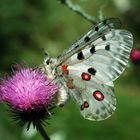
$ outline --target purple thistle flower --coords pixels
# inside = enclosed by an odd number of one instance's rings
[[[7,103],[13,108],[21,110],[26,110],[33,109],[37,107],[43,106],[47,106],[52,103],[53,96],[58,90],[58,86],[54,83],[52,83],[50,78],[49,78],[44,74],[40,71],[38,69],[34,70],[31,68],[27,68],[29,69],[23,69],[14,73],[14,75],[5,80],[2,80],[2,82],[0,86],[0,93],[1,99],[2,101]]]
[[[135,64],[140,64],[140,49],[136,49],[136,48],[132,50],[130,55],[131,61]]]
[[[27,129],[28,127],[28,130],[30,125],[32,122],[35,127],[39,124],[42,124],[44,120],[50,117],[51,113],[49,112],[51,108],[52,108],[56,105],[53,104],[54,100],[54,96],[57,92],[59,88],[57,84],[53,82],[50,78],[38,69],[26,68],[27,69],[23,69],[16,71],[14,71],[12,76],[7,78],[8,79],[2,79],[0,85],[0,100],[8,104],[13,115],[15,120],[19,119],[18,120],[21,125],[28,123]]]

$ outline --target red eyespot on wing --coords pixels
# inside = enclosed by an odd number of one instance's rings
[[[67,70],[68,65],[65,64],[61,65],[62,72],[64,70]]]
[[[68,70],[64,70],[63,73],[64,75],[68,75],[69,73],[69,71]]]
[[[88,108],[89,106],[89,104],[86,100],[83,104],[84,108]]]
[[[66,86],[70,89],[74,89],[74,87],[73,80],[69,80],[66,82]]]
[[[99,91],[95,91],[94,93],[93,91],[93,96],[96,100],[101,101],[105,98],[104,97],[103,93]]]
[[[61,69],[63,74],[66,75],[70,74],[69,73],[68,68],[67,70],[68,65],[64,64],[62,66],[61,64]]]
[[[81,75],[82,79],[86,81],[89,81],[91,79],[91,75],[87,73],[83,72]]]
[[[83,110],[85,109],[83,108],[88,108],[89,107],[89,103],[86,101],[85,100],[83,104],[82,104],[80,109]]]

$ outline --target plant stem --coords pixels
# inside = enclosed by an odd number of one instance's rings
[[[98,22],[96,18],[92,18],[94,17],[89,15],[81,9],[80,6],[76,5],[75,5],[69,0],[59,0],[60,2],[66,6],[71,10],[75,12],[81,16],[85,19],[92,23],[92,24],[96,24]]]
[[[37,123],[36,127],[41,136],[42,136],[44,140],[51,140],[47,134],[43,127],[40,123]]]

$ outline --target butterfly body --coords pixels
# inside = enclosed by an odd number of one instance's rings
[[[83,117],[90,120],[94,120],[98,121],[106,119],[112,115],[116,108],[116,99],[114,94],[113,85],[113,81],[117,79],[121,74],[124,70],[128,61],[130,52],[133,44],[133,38],[131,33],[126,30],[120,29],[120,21],[115,18],[111,18],[103,21],[94,27],[77,41],[67,50],[62,53],[57,59],[52,59],[48,58],[44,60],[44,68],[45,66],[44,72],[57,82],[60,86],[60,89],[57,95],[57,105],[62,107],[66,103],[69,98],[69,95],[75,100],[78,105],[80,110]]]

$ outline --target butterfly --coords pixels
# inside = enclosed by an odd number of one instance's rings
[[[106,119],[112,115],[116,108],[116,98],[114,94],[113,86],[113,81],[117,79],[122,73],[126,67],[133,44],[133,38],[132,34],[128,31],[121,28],[121,23],[119,19],[115,18],[110,18],[104,20],[93,27],[84,35],[79,39],[69,48],[56,58],[51,58],[47,53],[43,65],[42,70],[51,78],[57,82],[60,87],[59,92],[55,96],[55,104],[58,106],[64,106],[68,100],[70,96],[75,100],[80,110],[82,115],[85,119],[98,121]]]

